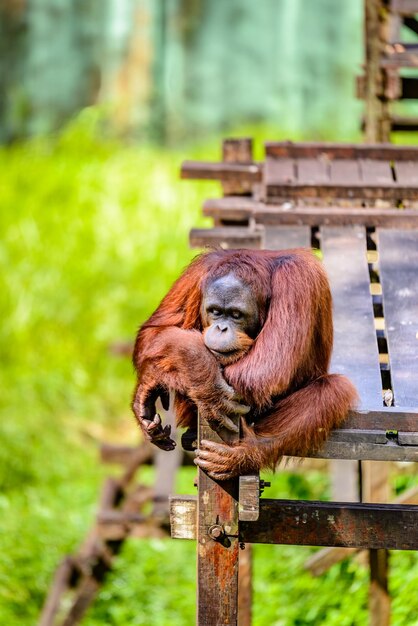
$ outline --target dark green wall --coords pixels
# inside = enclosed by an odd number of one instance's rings
[[[0,86],[3,96],[0,102],[0,132],[3,140],[54,129],[83,106],[98,102],[111,104],[111,117],[117,129],[125,133],[146,131],[155,137],[172,139],[224,129],[245,122],[268,121],[289,132],[325,135],[348,137],[357,129],[361,106],[354,98],[354,77],[359,71],[362,55],[362,0],[199,0],[26,0],[2,0],[0,7]]]

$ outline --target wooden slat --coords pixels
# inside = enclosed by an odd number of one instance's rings
[[[243,540],[253,543],[275,543],[293,545],[313,545],[370,548],[377,549],[382,548],[406,550],[418,549],[418,528],[417,521],[418,507],[411,505],[398,505],[341,503],[308,502],[285,500],[274,500],[262,499],[260,503],[260,518],[255,522],[242,522],[239,527]]]
[[[404,16],[413,15],[418,13],[418,0],[392,0],[390,10]]]
[[[399,184],[404,185],[411,185],[418,186],[418,162],[408,161],[394,163],[394,166],[396,178]]]
[[[262,247],[263,241],[263,230],[257,230],[246,227],[240,227],[235,226],[231,227],[218,227],[210,229],[192,229],[189,238],[191,247],[203,247],[207,246],[216,247],[221,247],[225,249],[238,248],[243,248],[258,249]]]
[[[390,117],[391,129],[395,131],[414,131],[418,130],[418,117],[405,116],[401,116],[392,114]]]
[[[394,183],[390,162],[367,159],[360,159],[358,160],[360,171],[360,175],[364,185],[391,185]]]
[[[227,196],[229,197],[217,198],[210,198],[205,201],[203,205],[203,214],[206,216],[212,217],[217,221],[222,221],[244,222],[249,220],[252,215],[257,203],[253,198],[242,196]]]
[[[418,209],[384,209],[372,207],[346,207],[340,206],[320,207],[276,205],[261,203],[248,198],[227,197],[229,198],[210,199],[205,202],[203,208],[204,215],[223,221],[238,222],[247,221],[253,217],[257,223],[265,225],[298,225],[303,224],[311,226],[331,225],[340,226],[356,225],[407,228],[418,228]]]
[[[271,250],[280,250],[294,248],[307,247],[311,247],[311,234],[309,226],[298,226],[294,227],[288,226],[269,226],[265,231],[265,239],[264,248]]]
[[[261,180],[261,166],[255,163],[249,164],[214,162],[186,161],[182,163],[181,172],[181,178],[186,179],[202,179],[226,181],[241,181],[256,182]]]
[[[309,454],[309,458],[373,461],[418,462],[418,446],[397,445],[396,443],[389,443],[383,444],[362,442],[360,441],[356,442],[334,441],[331,437],[318,452]]]
[[[369,284],[369,274],[366,253],[366,233],[364,228],[358,227],[340,229],[324,226],[320,231],[321,237],[321,247],[324,257],[324,264],[330,280],[334,306],[334,349],[332,359],[331,370],[347,375],[355,385],[360,395],[361,407],[366,408],[376,408],[382,406],[382,392],[377,341],[374,325],[373,307]]]
[[[294,160],[285,158],[281,159],[267,158],[265,163],[264,178],[266,182],[275,181],[279,184],[285,182],[289,183],[296,179],[296,165]]]
[[[308,142],[295,143],[286,141],[284,142],[269,142],[265,143],[266,156],[269,157],[294,159],[305,158],[316,158],[320,156],[325,156],[329,159],[357,159],[362,158],[391,161],[392,160],[418,160],[418,148],[413,146],[399,146],[388,143],[370,144],[363,144]]]
[[[301,158],[296,161],[297,177],[298,184],[326,184],[330,182],[329,169],[329,159],[315,158],[311,159],[307,158]],[[271,184],[279,184],[276,180]]]
[[[336,184],[348,183],[349,184],[356,184],[360,182],[360,173],[358,160],[342,159],[335,159],[330,162],[330,177],[331,183]]]
[[[366,200],[370,201],[383,200],[395,203],[408,200],[418,200],[418,186],[408,185],[401,185],[394,181],[390,183],[384,184],[342,184],[338,185],[328,184],[296,184],[270,185],[266,186],[266,202],[287,201],[312,198],[330,201],[337,198],[344,199],[348,199],[352,201],[359,200]]]
[[[329,201],[336,198],[352,200],[370,200],[374,201],[379,200],[386,200],[390,202],[397,203],[403,200],[418,200],[418,186],[401,185],[394,181],[383,184],[372,184],[368,183],[352,184],[342,184],[338,185],[330,184],[307,184],[309,183],[296,184],[270,185],[266,186],[266,201],[270,203],[280,201],[289,200],[297,200],[301,198],[318,198]]]
[[[402,432],[418,432],[418,408],[407,409],[394,407],[383,407],[370,410],[363,410],[359,409],[350,411],[348,416],[344,423],[344,428],[349,429],[384,430],[386,431],[391,430]]]
[[[378,230],[378,241],[380,276],[382,287],[384,311],[390,362],[392,384],[396,406],[405,407],[418,407],[418,231],[382,230]]]
[[[410,504],[371,504],[261,499],[260,501],[260,515],[258,521],[248,522],[241,521],[239,525],[240,539],[245,542],[296,545],[325,546],[381,549],[418,550],[418,527],[416,523],[418,507]],[[183,496],[177,496],[173,505],[177,511],[182,511]],[[187,496],[186,516],[190,518],[193,502]],[[176,535],[181,537],[181,516],[177,516],[178,529]],[[190,538],[190,529],[187,521],[188,533],[183,538]]]

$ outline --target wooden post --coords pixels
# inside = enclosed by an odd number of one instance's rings
[[[387,101],[384,95],[383,75],[380,65],[384,34],[387,30],[386,23],[388,18],[381,0],[365,0],[364,4],[365,14],[365,48],[366,56],[365,71],[366,75],[365,88],[365,142],[372,143],[389,141],[390,135],[390,121]]]
[[[369,622],[370,626],[389,626],[390,622],[390,599],[387,582],[388,574],[388,551],[383,549],[378,550],[369,550],[370,578],[369,601]],[[377,503],[387,502],[389,498],[388,479],[388,463],[377,461],[364,461],[361,463],[362,479],[362,502]]]
[[[238,608],[238,555],[239,551],[238,528],[238,479],[216,482],[199,469],[198,474],[198,510],[197,561],[197,626],[217,626],[226,625],[237,626]],[[199,446],[202,439],[222,441],[218,434],[213,431],[203,417],[199,416]],[[238,438],[238,435],[232,434],[222,436],[230,442]]]
[[[240,551],[239,556],[238,594],[238,626],[251,626],[252,622],[252,545],[248,543],[245,545],[245,549]]]
[[[251,138],[242,138],[234,139],[225,139],[222,144],[222,161],[229,163],[251,163],[253,160],[253,147]],[[249,182],[227,181],[222,184],[224,195],[251,195],[253,185]]]

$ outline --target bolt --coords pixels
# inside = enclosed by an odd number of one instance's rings
[[[222,526],[218,524],[213,524],[215,525],[210,526],[208,530],[208,533],[211,538],[215,540],[219,539],[223,534],[223,530]]]

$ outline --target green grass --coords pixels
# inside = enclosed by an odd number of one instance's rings
[[[95,110],[86,110],[57,137],[41,138],[0,150],[2,181],[0,188],[0,360],[1,372],[0,427],[0,624],[26,626],[35,623],[54,570],[63,555],[76,550],[93,521],[101,482],[109,470],[98,463],[97,449],[101,441],[137,442],[137,433],[128,407],[135,378],[129,360],[110,355],[109,345],[116,340],[133,338],[139,324],[152,312],[177,275],[195,254],[188,249],[187,235],[190,227],[204,223],[199,213],[203,198],[219,193],[217,184],[179,182],[178,171],[182,158],[219,158],[218,138],[171,152],[145,145],[123,145],[100,134],[101,119]],[[87,626],[138,624],[162,626],[166,624],[185,625],[193,624],[195,605],[195,544],[167,540],[131,541],[126,544],[114,569],[84,621]],[[260,545],[255,550],[254,598],[254,626],[318,624],[366,625],[367,571],[352,561],[335,566],[322,578],[314,579],[303,570],[303,563],[311,549]],[[398,553],[392,556],[391,587],[394,594],[394,626],[416,625],[418,565],[415,555]],[[267,496],[318,498],[327,495],[327,481],[321,473],[298,474],[278,473]],[[193,493],[193,470],[182,469],[178,488],[184,493]],[[279,136],[270,129],[257,130],[258,139]],[[401,490],[411,482],[408,478],[396,484]]]

